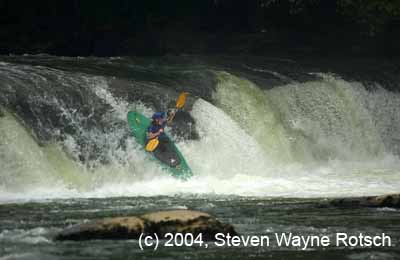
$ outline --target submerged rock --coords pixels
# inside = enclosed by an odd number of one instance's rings
[[[161,237],[166,233],[191,233],[194,235],[201,233],[204,240],[213,240],[216,233],[221,233],[235,235],[237,234],[232,225],[220,223],[216,218],[204,212],[188,210],[175,210],[171,211],[161,211],[147,214],[140,216],[118,217],[92,221],[80,224],[67,228],[55,235],[55,240],[79,240],[102,239],[138,239],[142,233],[156,234]]]
[[[387,207],[400,208],[400,194],[391,194],[389,195],[373,196],[363,197],[351,198],[347,198],[335,199],[329,202],[329,204],[334,206],[341,207]]]

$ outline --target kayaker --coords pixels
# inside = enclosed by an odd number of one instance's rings
[[[165,118],[165,112],[157,112],[153,114],[151,123],[147,130],[147,142],[152,139],[157,138],[158,138],[160,144],[164,144],[160,147],[163,151],[165,148],[165,144],[168,143],[168,139],[164,132],[164,129],[167,124],[171,123],[173,118],[176,114],[172,111],[171,111],[167,113],[167,118]]]

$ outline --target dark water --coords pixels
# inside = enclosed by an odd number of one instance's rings
[[[320,207],[326,201],[317,199],[271,199],[216,196],[176,196],[172,197],[158,196],[149,198],[143,197],[102,199],[80,199],[45,201],[37,203],[7,204],[0,206],[0,252],[2,259],[169,259],[245,259],[249,258],[260,259],[399,259],[400,255],[399,237],[400,231],[400,211],[392,209],[344,209]],[[344,232],[350,235],[361,233],[373,235],[383,233],[392,237],[393,247],[373,248],[333,246],[322,248],[315,247],[303,251],[295,247],[279,247],[273,242],[267,247],[219,247],[211,245],[207,248],[202,247],[160,248],[155,252],[150,249],[140,250],[137,240],[119,241],[56,242],[51,240],[52,235],[61,228],[87,220],[106,217],[135,215],[162,209],[187,209],[203,210],[214,215],[221,221],[232,224],[241,235],[267,235],[272,237],[274,233],[290,233],[305,235],[332,236],[337,232]]]

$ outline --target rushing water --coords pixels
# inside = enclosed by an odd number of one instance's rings
[[[95,199],[74,199],[58,201],[47,201],[43,203],[11,204],[3,205],[0,209],[0,224],[2,229],[0,236],[2,259],[154,259],[179,259],[183,258],[194,259],[243,259],[247,258],[266,259],[398,259],[400,255],[399,246],[382,248],[340,247],[331,246],[324,248],[313,247],[306,250],[296,247],[280,247],[275,243],[261,247],[227,247],[223,248],[210,245],[210,247],[183,247],[177,248],[161,247],[154,253],[151,248],[141,252],[137,240],[119,241],[53,242],[51,238],[53,234],[68,225],[79,223],[85,220],[113,216],[140,214],[160,209],[195,209],[209,212],[218,216],[220,221],[232,223],[241,235],[267,235],[272,237],[274,233],[289,232],[304,235],[332,236],[339,231],[354,235],[361,233],[373,235],[384,233],[398,240],[400,229],[400,211],[391,209],[336,209],[319,207],[320,200],[300,199],[262,199],[254,197],[220,196],[215,195],[195,196],[165,196]]]
[[[50,241],[51,234],[67,225],[98,217],[142,213],[155,209],[186,208],[204,210],[216,214],[219,219],[231,223],[243,234],[255,234],[292,231],[298,233],[331,235],[339,230],[370,233],[390,233],[395,238],[399,230],[398,211],[387,209],[327,209],[318,206],[322,198],[396,193],[400,191],[400,94],[390,91],[378,82],[364,82],[324,71],[299,70],[292,60],[273,60],[263,65],[253,65],[248,61],[239,67],[230,61],[218,62],[192,57],[160,59],[106,58],[73,58],[27,55],[0,58],[0,235],[2,259],[90,258],[165,257],[174,258],[183,252],[190,258],[204,258],[206,253],[211,253],[215,259],[250,256],[292,259],[298,252],[279,248],[235,249],[180,249],[150,253],[140,253],[134,241],[118,242],[59,243]],[[131,137],[125,116],[129,110],[137,110],[149,116],[155,111],[168,109],[181,90],[189,91],[191,95],[183,112],[177,115],[175,126],[169,129],[193,171],[194,177],[185,182],[172,178],[147,156]],[[353,249],[333,248],[299,253],[298,257],[306,259],[336,259],[343,254],[349,259],[394,259],[399,257],[399,247],[382,249]]]

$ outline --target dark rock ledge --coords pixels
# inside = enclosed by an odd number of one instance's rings
[[[171,211],[160,211],[139,216],[117,217],[101,219],[75,225],[67,228],[55,235],[54,240],[79,240],[102,239],[138,239],[142,233],[149,234],[156,233],[160,238],[166,233],[191,233],[195,236],[201,232],[204,240],[213,240],[216,233],[221,233],[235,235],[237,234],[232,225],[220,223],[215,217],[203,212],[188,210],[173,210]]]
[[[334,199],[330,201],[329,200],[329,205],[339,207],[383,207],[400,208],[400,194],[388,194],[390,195],[372,196],[363,197],[347,198]]]

